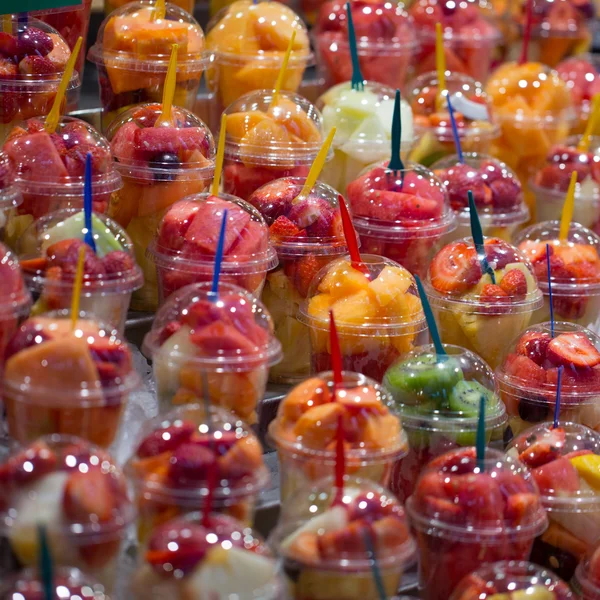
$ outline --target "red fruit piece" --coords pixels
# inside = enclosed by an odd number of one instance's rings
[[[590,367],[594,367],[600,364],[600,353],[587,337],[584,333],[577,333],[563,333],[552,339],[548,345],[547,354],[548,359],[558,366],[563,365],[567,367],[573,366],[579,368]]]
[[[505,272],[499,286],[510,296],[518,297],[519,296],[525,296],[527,292],[527,280],[524,273],[518,269],[512,269],[506,272]]]
[[[508,497],[506,503],[505,516],[511,526],[525,525],[530,524],[533,517],[540,512],[541,504],[538,496],[533,493],[519,493]]]
[[[372,536],[372,530],[368,523],[361,521],[355,521],[350,523],[342,529],[325,533],[318,537],[318,545],[320,556],[322,560],[338,560],[342,557],[347,557],[355,555],[364,555],[366,551],[365,542],[366,536]]]
[[[161,345],[182,327],[182,324],[176,321],[171,321],[165,325],[159,336],[158,342],[160,346]]]
[[[183,443],[189,440],[196,429],[194,425],[190,423],[183,422],[179,425],[174,425],[154,431],[145,438],[138,447],[137,454],[138,458],[145,458],[157,456],[165,452],[172,451]]]
[[[128,253],[124,251],[113,251],[102,257],[102,262],[107,275],[112,275],[116,276],[132,271],[135,267],[135,262],[132,256]]]
[[[546,374],[543,368],[526,356],[517,355],[511,354],[507,359],[504,366],[504,369],[507,374],[526,382],[537,384],[545,383],[546,379]]]
[[[539,467],[559,457],[566,440],[566,435],[564,429],[560,428],[554,428],[544,435],[536,439],[524,450],[519,455],[519,460],[531,468]]]
[[[0,465],[0,487],[14,484],[19,485],[29,484],[38,479],[54,471],[57,465],[57,457],[51,448],[44,441],[37,441],[16,455],[8,459],[4,464]]]
[[[446,184],[451,205],[455,211],[468,206],[468,191],[472,191],[476,206],[483,208],[490,206],[492,201],[492,194],[490,189],[485,183],[479,171],[468,165],[464,164],[458,164],[443,172],[441,175]]]
[[[48,134],[43,132],[39,132],[28,135],[24,135],[14,138],[4,144],[3,150],[9,157],[13,165],[18,165],[20,175],[31,181],[47,181],[49,172],[57,180],[67,177],[68,173],[61,157]]]
[[[526,333],[520,338],[516,348],[516,352],[521,355],[526,356],[539,365],[542,365],[546,358],[546,356],[548,345],[552,339],[549,333],[545,332],[532,331]]]
[[[294,223],[284,216],[278,216],[269,229],[270,236],[273,243],[278,243],[284,238],[295,236],[301,231]]]
[[[185,235],[201,205],[199,202],[183,200],[174,204],[167,212],[164,217],[161,224],[157,244],[158,248],[163,251],[171,250],[176,251],[181,249],[185,242]]]
[[[295,268],[293,280],[299,294],[303,297],[307,296],[311,282],[322,266],[322,262],[315,256],[308,255],[299,259]]]
[[[48,75],[56,72],[55,66],[53,64],[48,58],[34,55],[30,55],[24,57],[19,63],[18,67],[19,73],[29,75]]]
[[[504,510],[504,500],[500,491],[493,478],[489,474],[466,474],[456,479],[458,503],[474,520],[484,526],[495,525],[502,522]]]
[[[174,453],[170,461],[169,474],[169,479],[176,485],[182,487],[198,485],[208,480],[211,469],[216,469],[216,458],[214,453],[204,445],[192,442],[184,442],[174,449]]]
[[[272,224],[277,217],[288,214],[292,207],[292,201],[297,197],[301,190],[301,185],[288,178],[282,178],[271,182],[257,190],[248,198],[248,202],[257,208],[266,220],[268,224]]]
[[[568,282],[573,280],[573,276],[565,266],[564,260],[555,254],[551,254],[550,259],[550,272],[552,281]],[[537,278],[541,281],[547,281],[548,275],[548,267],[545,254],[543,258],[534,263],[534,270]]]
[[[256,349],[255,344],[241,333],[233,326],[219,321],[203,327],[193,332],[190,337],[191,341],[206,355],[214,356],[223,355],[250,355],[254,353]]]
[[[507,242],[499,238],[486,238],[484,243],[487,260],[495,270],[502,269],[508,264],[511,263],[518,262],[519,258],[515,251],[514,247]]]
[[[454,242],[444,247],[434,258],[429,268],[431,284],[437,290],[441,292],[464,293],[480,281],[482,272],[475,248],[463,242]]]
[[[16,116],[19,110],[19,104],[20,102],[19,95],[10,91],[4,91],[0,96],[0,123],[10,123]],[[7,143],[13,139],[15,139],[14,130],[13,130],[7,139],[5,143]]]
[[[53,50],[54,44],[51,37],[45,32],[37,28],[29,27],[22,32],[18,37],[16,43],[16,54],[20,57],[28,55],[34,55],[44,57]]]
[[[217,321],[228,321],[226,313],[214,303],[204,299],[200,299],[188,307],[186,314],[182,314],[181,323],[189,326],[192,330],[196,330],[213,323]]]
[[[565,458],[558,458],[542,466],[532,469],[531,473],[539,487],[540,493],[544,495],[573,494],[578,492],[580,488],[579,476],[577,471],[570,461]]]
[[[546,260],[546,243],[542,242],[537,242],[529,240],[526,240],[519,245],[519,250],[533,263]],[[550,256],[552,256],[554,252],[552,244],[549,246]]]
[[[0,79],[12,79],[16,76],[18,72],[17,65],[13,61],[4,58],[0,58]]]
[[[197,127],[182,128],[168,127],[148,127],[144,128],[139,128],[135,131],[134,142],[136,153],[142,160],[150,160],[159,154],[169,153],[170,154],[178,154],[183,150],[190,152],[194,150],[199,150],[203,156],[208,155],[208,144],[204,130]]]
[[[63,503],[64,512],[67,519],[74,523],[87,524],[94,522],[108,522],[113,516],[117,499],[115,487],[110,473],[105,473],[99,468],[90,468],[87,472],[73,471],[66,482],[64,490]]]
[[[0,54],[1,54],[9,58],[14,58],[17,54],[17,37],[11,34],[6,32],[0,31]]]

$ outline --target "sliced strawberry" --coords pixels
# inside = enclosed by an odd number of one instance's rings
[[[280,242],[284,238],[296,236],[301,230],[289,219],[285,216],[278,216],[269,229],[271,240],[274,243]]]
[[[547,463],[559,457],[566,440],[566,434],[563,428],[553,428],[540,438],[536,438],[530,446],[519,454],[519,460],[531,468],[537,467]]]
[[[486,284],[483,288],[480,296],[482,301],[493,302],[493,301],[506,302],[506,298],[508,298],[508,294],[501,286],[494,284]]]
[[[519,250],[528,257],[531,262],[535,263],[539,261],[546,261],[546,243],[542,242],[537,242],[530,240],[526,240],[519,245]],[[552,245],[550,245],[550,255],[552,255],[554,251]]]
[[[600,262],[582,261],[583,262],[578,262],[567,264],[565,268],[575,279],[588,283],[593,282],[598,282],[600,279]]]
[[[317,273],[324,264],[315,256],[309,255],[299,259],[294,272],[294,282],[299,293],[302,297],[306,297],[308,293],[310,284]]]
[[[464,293],[478,283],[481,277],[481,267],[474,247],[460,241],[449,244],[440,250],[432,261],[429,268],[431,283],[434,288],[441,292]]]
[[[517,344],[516,350],[518,354],[526,356],[532,360],[538,365],[542,365],[546,358],[546,356],[548,345],[552,339],[549,333],[545,332],[531,331],[524,334],[519,340]]]
[[[600,353],[587,337],[584,333],[573,332],[560,334],[549,342],[547,356],[554,364],[563,365],[567,367],[574,366],[578,368],[590,367],[594,367],[600,364]]]
[[[505,291],[507,295],[516,297],[521,296],[525,296],[527,293],[527,280],[524,273],[519,269],[512,269],[506,272],[505,272],[500,284],[501,289]]]

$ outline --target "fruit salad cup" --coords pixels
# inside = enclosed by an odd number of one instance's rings
[[[574,323],[587,327],[598,333],[600,329],[600,237],[577,223],[572,223],[569,228],[568,237],[564,242],[560,241],[560,223],[556,220],[533,225],[523,231],[514,239],[519,248],[531,261],[538,279],[538,284],[544,295],[544,305],[532,316],[532,323],[543,323],[551,320],[547,257],[546,246],[550,245],[550,271],[554,316],[556,320]]]
[[[115,330],[81,314],[74,328],[69,311],[56,311],[43,316],[31,317],[22,324],[10,341],[6,350],[3,386],[3,399],[10,436],[22,444],[31,442],[40,436],[50,434],[77,435],[99,446],[108,447],[116,436],[129,395],[138,385],[140,379],[134,369],[131,353],[126,343],[119,338]]]
[[[362,74],[366,80],[379,83],[394,88],[403,89],[413,65],[413,59],[417,51],[418,45],[414,22],[401,5],[395,5],[379,0],[356,0],[351,4],[353,22],[356,38],[359,62]],[[339,0],[330,0],[321,6],[313,38],[317,52],[320,74],[324,77],[326,89],[333,85],[349,81],[352,77],[352,64],[349,45],[346,6]]]
[[[323,266],[346,253],[347,249],[339,209],[339,192],[319,181],[306,198],[294,201],[299,195],[305,182],[305,178],[283,178],[267,184],[252,194],[249,200],[261,213],[270,227],[271,242],[278,255],[279,267],[267,275],[267,279],[262,295],[262,300],[273,319],[275,334],[283,346],[283,360],[270,371],[270,380],[285,383],[294,383],[307,377],[310,371],[310,346],[308,329],[299,319],[300,305],[305,301],[312,279]]]
[[[262,216],[253,206],[237,197],[226,194],[215,196],[205,193],[187,197],[171,206],[166,213],[158,227],[156,236],[151,243],[147,252],[156,266],[159,302],[160,307],[176,291],[191,283],[212,282],[220,228],[222,223],[224,211],[227,210],[227,222],[224,241],[220,281],[234,284],[259,297],[264,285],[268,271],[277,265],[277,256],[269,241],[269,230]]]
[[[497,369],[496,374],[501,396],[509,416],[511,429],[515,435],[532,425],[553,419],[555,408],[559,367],[563,367],[561,386],[560,420],[580,423],[600,432],[600,338],[590,331],[577,325],[556,321],[553,333],[550,321],[532,327],[522,332],[511,344],[502,365]]]
[[[449,156],[435,163],[431,168],[446,187],[452,209],[455,213],[459,226],[445,240],[460,239],[470,235],[470,214],[468,200],[468,190],[472,191],[475,203],[484,235],[510,241],[518,228],[529,220],[529,211],[525,203],[521,184],[513,171],[503,163],[485,154],[465,153],[461,164],[457,155]]]
[[[5,241],[14,248],[26,229],[37,219],[59,209],[70,207],[83,207],[85,164],[88,152],[92,154],[92,209],[98,213],[106,213],[113,194],[122,187],[122,179],[114,165],[109,144],[105,138],[86,122],[72,117],[61,117],[55,132],[49,135],[44,129],[45,117],[30,119],[12,129],[3,145],[3,151],[8,157],[15,174],[15,182],[23,196],[23,201],[15,210],[8,212],[5,230]]]
[[[143,278],[142,273],[133,256],[133,244],[122,228],[108,217],[92,214],[92,226],[96,252],[84,242],[86,228],[84,213],[78,209],[64,209],[40,218],[27,229],[18,241],[19,256],[26,283],[36,301],[30,313],[34,316],[53,310],[66,309],[71,306],[80,248],[85,245],[84,269],[80,297],[80,309],[115,327],[123,335],[132,292],[142,286]]]
[[[407,453],[407,441],[399,420],[388,408],[390,398],[380,385],[362,374],[344,371],[342,383],[334,397],[333,391],[334,385],[332,372],[321,373],[295,386],[283,399],[278,409],[277,418],[269,425],[269,436],[276,446],[279,458],[280,488],[282,502],[289,500],[319,479],[333,475],[336,464],[336,441],[339,419],[343,421],[346,472],[385,485],[389,482],[393,462]]]
[[[281,92],[278,96],[275,106],[271,106],[273,99],[273,91],[262,90],[246,94],[237,100],[224,111],[227,116],[227,131],[224,164],[222,178],[224,191],[246,200],[260,187],[276,179],[287,177],[306,177],[323,143],[322,126],[322,116],[312,103],[297,94],[290,92]]]
[[[446,245],[436,255],[430,264],[425,289],[435,317],[442,340],[447,343],[467,348],[480,356],[494,369],[499,365],[514,335],[527,327],[535,311],[543,305],[543,298],[529,260],[513,246],[498,238],[486,238],[484,246],[488,265],[494,270],[495,284],[489,274],[482,271],[482,261],[471,238],[465,238]]]
[[[389,170],[385,162],[375,166],[348,185],[347,196],[352,210],[354,227],[360,238],[362,252],[383,256],[399,263],[412,273],[424,278],[431,258],[439,248],[442,238],[455,228],[454,214],[449,205],[448,196],[442,183],[430,170],[410,162],[403,170]]]
[[[123,543],[136,513],[128,494],[127,481],[111,457],[103,450],[78,437],[66,435],[44,436],[12,454],[0,467],[3,484],[3,494],[0,509],[0,533],[3,539],[4,565],[10,553],[22,568],[40,565],[39,526],[45,527],[53,565],[80,568],[103,584],[106,590],[112,588]]]
[[[325,164],[320,179],[345,194],[347,186],[372,165],[390,158],[391,138],[395,99],[395,90],[378,83],[366,81],[362,91],[352,89],[350,80],[332,87],[317,100],[317,106],[323,114],[323,123],[325,134],[336,126],[336,132],[332,146],[334,153],[333,159]],[[413,146],[414,138],[412,111],[406,101],[402,99],[400,107],[402,127],[401,148],[403,160]]]
[[[114,11],[122,7],[130,2],[130,0],[104,0],[104,11],[106,16],[110,15]],[[179,7],[189,13],[193,13],[194,10],[195,0],[174,0],[170,3]]]
[[[600,536],[600,434],[582,425],[560,422],[556,428],[552,422],[546,422],[529,428],[513,439],[507,450],[508,454],[531,469],[531,473],[537,484],[549,519],[549,527],[534,543],[531,560],[552,570],[563,579],[570,581],[578,564],[593,548]]]
[[[214,172],[214,141],[212,135],[204,123],[192,113],[182,108],[173,108],[174,120],[172,126],[154,127],[162,111],[162,104],[146,104],[131,109],[122,114],[110,127],[108,134],[117,169],[123,178],[124,186],[114,198],[109,208],[109,215],[126,229],[133,242],[137,262],[143,269],[145,286],[133,296],[132,309],[154,312],[158,304],[158,288],[156,266],[146,253],[165,214],[171,205],[189,195],[201,193],[208,187]]]
[[[414,493],[407,501],[406,508],[412,527],[416,532],[420,563],[419,590],[421,600],[447,600],[464,576],[483,565],[502,560],[527,560],[535,538],[547,528],[547,519],[535,481],[528,469],[517,460],[504,456],[499,450],[487,449],[481,470],[474,446],[449,452],[433,460],[421,475]]]
[[[291,583],[290,587],[291,597],[297,600],[359,600],[393,596],[400,586],[404,571],[414,563],[415,543],[410,535],[404,509],[389,491],[371,481],[351,477],[346,480],[341,500],[332,479],[322,479],[309,490],[301,490],[283,509],[283,517],[271,537],[271,542],[283,560],[283,569]],[[373,577],[372,555],[376,555],[382,591]]]
[[[145,543],[155,530],[172,518],[196,511],[207,501],[211,475],[216,483],[213,492],[213,510],[247,523],[253,522],[256,500],[269,481],[269,473],[263,461],[262,448],[259,441],[245,423],[223,409],[212,407],[207,415],[204,405],[195,404],[176,409],[147,423],[142,430],[135,453],[127,463],[126,472],[135,489],[138,514],[138,536],[141,543]]]
[[[409,441],[409,453],[395,463],[389,487],[403,503],[412,494],[418,477],[430,460],[452,449],[475,444],[481,396],[485,396],[485,429],[487,443],[503,450],[505,434],[510,435],[506,428],[507,418],[504,406],[500,400],[493,373],[488,365],[472,352],[456,346],[444,345],[447,356],[437,355],[433,346],[427,345],[415,349],[406,357],[393,364],[385,374],[383,385],[391,396],[393,410],[400,417]]]
[[[11,163],[7,155],[0,151],[0,241],[4,240],[5,228],[8,218],[8,214],[12,209],[16,209],[22,202],[22,196],[18,187],[15,182],[15,174]]]
[[[256,409],[264,395],[270,366],[281,359],[281,345],[273,335],[273,323],[263,304],[244,290],[228,283],[219,283],[218,297],[211,293],[211,283],[201,283],[188,286],[173,294],[157,314],[151,330],[144,339],[143,353],[152,358],[159,405],[161,413],[173,406],[196,402],[208,394],[211,403],[225,408],[251,424],[257,421]]]
[[[264,600],[279,600],[286,597],[286,584],[279,572],[278,563],[263,540],[248,526],[226,515],[211,513],[205,521],[200,513],[172,519],[155,529],[147,543],[141,550],[137,569],[132,575],[131,591],[133,600],[157,600],[168,598],[172,600],[254,598]]]
[[[600,600],[600,547],[597,546],[578,566],[575,572],[575,575],[571,582],[571,587],[581,600]]]
[[[161,101],[173,44],[178,44],[176,84],[173,105],[190,110],[194,108],[202,74],[212,59],[205,51],[205,42],[203,30],[192,15],[174,4],[167,2],[163,19],[156,13],[157,9],[154,2],[130,2],[108,16],[100,26],[96,42],[89,50],[88,59],[97,65],[103,125],[104,130],[125,110],[136,104]]]

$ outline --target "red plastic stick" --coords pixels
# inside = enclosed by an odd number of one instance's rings
[[[330,321],[330,336],[331,356],[334,384],[334,401],[335,399],[335,394],[342,383],[342,373],[343,369],[338,335],[333,312],[332,310],[329,311]]]
[[[345,435],[343,419],[343,412],[338,417],[336,438],[335,477],[336,495],[332,505],[342,505],[345,469],[345,450],[344,445],[345,439]],[[342,361],[338,335],[332,310],[330,310],[330,341],[334,384],[333,393],[333,401],[335,402],[337,398],[337,391],[343,382],[342,371]]]
[[[210,515],[213,508],[214,494],[217,481],[216,456],[215,460],[210,464],[207,475],[207,493],[203,507],[202,524],[205,528],[210,528]],[[212,451],[212,442],[210,445]]]
[[[352,262],[352,266],[356,269],[363,271],[364,267],[360,254],[355,230],[344,199],[342,195],[339,195],[338,199],[342,221],[343,229],[346,242]]]
[[[522,65],[528,61],[528,52],[529,44],[531,36],[532,22],[533,0],[528,0],[527,5],[527,9],[525,27],[523,37],[523,42],[521,55],[519,60],[519,64]]]

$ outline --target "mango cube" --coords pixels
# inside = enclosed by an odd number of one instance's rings
[[[600,491],[600,456],[593,454],[586,454],[571,458],[570,461],[577,471],[580,477],[584,479],[586,483],[596,490]]]

